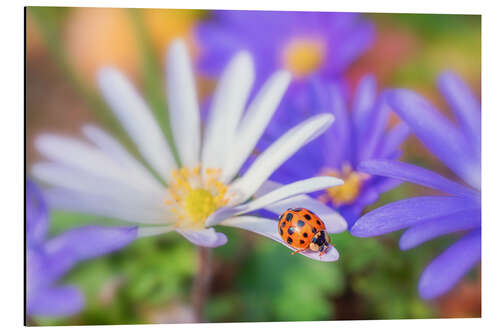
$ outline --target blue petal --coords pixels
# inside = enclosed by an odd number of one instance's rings
[[[383,139],[386,132],[389,116],[389,108],[386,102],[383,94],[382,93],[371,111],[371,115],[369,118],[370,125],[367,130],[363,134],[363,138],[361,142],[358,142],[358,162],[375,157],[376,152],[378,151],[383,143]]]
[[[410,129],[406,124],[401,122],[389,130],[386,134],[383,140],[379,150],[375,155],[384,158],[389,158],[395,155],[398,150],[400,146],[406,139],[410,133]]]
[[[27,179],[26,184],[26,234],[28,245],[33,246],[39,245],[44,239],[47,231],[48,223],[48,214],[49,214],[47,206],[42,194],[36,183],[29,179]]]
[[[468,143],[463,134],[425,99],[419,95],[411,91],[404,89],[394,89],[387,92],[387,100],[393,109],[408,125],[416,136],[423,142],[425,146],[441,160],[446,165],[469,184],[477,188],[480,188],[480,164],[470,152]]]
[[[481,209],[474,209],[466,211],[460,212],[448,216],[444,216],[419,223],[406,230],[400,238],[399,245],[402,250],[407,250],[415,247],[427,241],[443,235],[459,231],[468,230],[480,227],[481,225]]]
[[[480,193],[476,191],[450,180],[438,174],[423,168],[410,164],[402,162],[390,160],[369,160],[361,162],[358,168],[360,171],[375,175],[388,177],[398,179],[402,181],[410,182],[435,189],[443,192],[460,196],[465,196],[477,200],[479,203]]]
[[[41,289],[47,288],[49,286],[59,278],[63,276],[73,266],[73,262],[67,253],[62,253],[57,256],[47,256],[45,252],[42,250],[31,247],[27,247],[26,254],[26,290],[27,298],[36,293]]]
[[[326,89],[330,94],[330,104],[326,106],[331,110],[335,118],[335,120],[331,127],[323,134],[324,138],[323,154],[325,159],[325,165],[331,167],[339,169],[342,167],[342,164],[349,160],[352,165],[353,158],[352,145],[352,128],[346,103],[346,98],[343,92],[341,83],[336,82],[330,86],[330,90]]]
[[[370,112],[377,98],[377,82],[374,75],[366,75],[362,77],[357,86],[352,105],[352,116],[353,122],[357,132],[361,134],[370,126],[368,119],[370,115]]]
[[[68,286],[64,286],[62,287],[54,287],[41,290],[32,298],[27,298],[27,311],[29,315],[52,316],[68,316],[79,312],[84,305],[84,298],[80,290],[74,287]]]
[[[478,100],[465,83],[454,72],[443,72],[438,79],[438,85],[441,92],[455,114],[464,132],[469,139],[474,148],[478,158],[480,158],[481,140],[481,107]]]
[[[421,275],[418,287],[421,297],[425,299],[431,299],[439,296],[450,290],[481,258],[481,229],[478,229],[468,234],[444,251],[441,255],[436,258],[429,264]]]
[[[436,218],[471,209],[477,207],[477,203],[473,200],[460,197],[432,196],[422,196],[424,197],[411,198],[391,203],[369,212],[358,219],[351,229],[351,233],[355,236],[360,237],[367,237],[376,236],[402,229],[423,221]]]
[[[377,96],[377,83],[373,75],[365,75],[360,81],[357,86],[353,101],[352,112],[353,127],[354,127],[356,134],[355,140],[357,147],[364,142],[364,135],[370,126],[370,117],[371,111],[375,103]]]
[[[331,51],[328,53],[331,55],[329,62],[332,72],[329,74],[338,74],[343,71],[368,49],[371,47],[375,38],[375,29],[372,23],[360,21],[357,27],[348,32],[343,41],[339,44],[333,43],[329,43]]]
[[[76,228],[68,231],[52,239],[46,243],[46,251],[51,256],[57,256],[63,253],[70,255],[73,261],[75,262],[103,255],[121,248],[132,242],[137,236],[137,227],[114,227],[92,226],[86,226],[84,227]]]

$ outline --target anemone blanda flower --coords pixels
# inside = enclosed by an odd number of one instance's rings
[[[283,68],[291,72],[296,80],[300,80],[310,74],[322,74],[330,77],[339,75],[370,46],[374,38],[374,29],[371,23],[361,18],[359,13],[311,12],[291,12],[223,10],[216,10],[211,12],[212,18],[198,25],[197,36],[202,47],[201,69],[210,74],[218,74],[233,53],[242,50],[248,50],[253,54],[256,62],[257,76],[258,81],[262,80],[272,73],[276,68]]]
[[[418,287],[421,298],[430,299],[440,296],[450,290],[481,258],[481,158],[481,119],[480,104],[464,82],[451,72],[445,72],[439,77],[438,82],[441,92],[455,114],[458,124],[451,123],[425,99],[412,91],[401,89],[392,90],[388,94],[388,102],[397,113],[409,126],[415,134],[440,160],[469,186],[448,179],[434,172],[407,163],[383,160],[366,161],[361,164],[360,169],[368,173],[414,183],[440,191],[444,195],[416,197],[391,203],[374,210],[363,216],[355,223],[351,230],[354,235],[362,237],[375,236],[407,228],[400,238],[399,247],[404,250],[410,249],[439,236],[459,232],[466,234],[431,262],[421,275]]]
[[[290,75],[283,71],[276,72],[265,83],[243,113],[254,75],[252,59],[247,52],[238,53],[226,68],[216,89],[207,123],[202,134],[194,78],[185,46],[181,41],[174,41],[169,49],[167,56],[167,96],[174,140],[180,156],[181,166],[177,165],[166,141],[150,110],[129,81],[119,72],[110,68],[101,70],[98,77],[99,86],[105,98],[146,162],[166,186],[125,150],[118,142],[105,132],[93,126],[84,126],[83,133],[95,146],[79,140],[46,134],[36,139],[36,145],[40,152],[54,162],[42,162],[33,166],[32,171],[36,177],[54,186],[46,192],[51,204],[58,208],[87,212],[141,224],[138,231],[138,236],[149,236],[174,230],[196,245],[210,247],[222,246],[227,240],[224,234],[216,231],[212,226],[220,224],[247,229],[283,243],[277,229],[277,220],[242,215],[262,208],[280,215],[282,206],[308,207],[323,218],[329,232],[334,233],[345,231],[346,224],[342,217],[332,210],[304,194],[340,184],[343,180],[325,176],[296,181],[282,187],[267,181],[271,174],[287,159],[304,145],[324,132],[334,120],[331,114],[321,114],[310,118],[290,129],[259,156],[243,175],[237,174],[268,124],[290,80]],[[338,251],[333,247],[320,260],[329,261],[338,259]],[[319,260],[318,253],[304,252],[306,256]]]
[[[76,287],[67,285],[62,286],[55,284],[59,279],[80,261],[105,254],[118,249],[128,244],[136,238],[137,227],[113,227],[91,226],[82,227],[67,231],[50,239],[46,238],[48,226],[49,212],[45,201],[40,190],[34,182],[28,180],[26,186],[26,275],[27,279],[26,294],[26,307],[28,315],[55,316],[62,316],[71,315],[80,311],[84,304],[84,298],[80,290]]]
[[[384,99],[384,94],[378,94],[376,81],[373,75],[366,75],[360,81],[352,97],[348,96],[343,85],[339,81],[327,82],[316,77],[309,80],[307,100],[302,108],[296,110],[293,117],[284,112],[277,114],[265,133],[259,147],[264,148],[277,137],[283,129],[294,125],[298,119],[303,119],[322,112],[328,112],[335,116],[335,123],[320,137],[312,144],[305,147],[284,163],[272,177],[276,181],[285,183],[297,178],[326,175],[342,178],[344,185],[330,188],[318,193],[318,199],[334,208],[352,225],[366,206],[375,202],[380,194],[396,186],[399,182],[384,177],[370,176],[358,170],[358,164],[364,160],[378,158],[397,159],[401,153],[399,147],[408,135],[408,127],[401,122],[388,130],[389,109]]]
[[[255,58],[257,84],[261,83],[277,68],[283,68],[292,74],[292,82],[278,112],[288,113],[303,106],[303,100],[308,95],[304,84],[311,75],[316,75],[330,80],[338,77],[361,55],[372,45],[375,35],[374,25],[357,13],[313,12],[246,11],[232,10],[214,10],[211,18],[199,24],[196,34],[201,51],[201,55],[199,64],[201,71],[209,75],[218,74],[231,55],[240,50],[249,50]]]

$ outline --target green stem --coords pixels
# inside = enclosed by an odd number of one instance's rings
[[[195,317],[196,322],[204,322],[204,308],[207,296],[208,296],[210,284],[212,276],[212,249],[203,247],[198,247],[198,271],[193,284],[192,295],[192,301]]]

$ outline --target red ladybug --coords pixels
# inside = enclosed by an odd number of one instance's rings
[[[329,246],[330,240],[324,223],[316,214],[304,208],[295,208],[293,209],[288,209],[279,217],[278,230],[283,240],[297,250],[291,253],[291,255],[309,249],[315,252],[320,252],[320,256],[326,253]]]

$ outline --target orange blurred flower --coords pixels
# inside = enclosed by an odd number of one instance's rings
[[[140,60],[140,50],[132,16],[128,9],[116,8],[76,8],[69,14],[63,34],[64,43],[71,63],[87,80],[94,83],[97,70],[102,66],[111,65],[119,68],[134,78],[139,70]],[[199,15],[197,11],[187,10],[152,9],[139,9],[139,13],[142,17],[147,32],[160,62],[165,52],[165,48],[173,38],[181,37],[190,41],[191,30]]]

